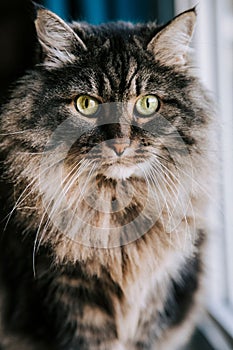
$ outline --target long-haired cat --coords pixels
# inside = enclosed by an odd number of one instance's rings
[[[212,102],[193,70],[190,58],[190,43],[196,19],[196,9],[186,11],[164,26],[158,26],[153,23],[136,25],[120,22],[95,26],[84,23],[68,24],[51,12],[39,7],[35,23],[38,40],[38,64],[15,83],[8,101],[1,109],[0,133],[1,161],[1,212],[0,279],[0,347],[4,350],[177,350],[186,343],[192,332],[198,313],[202,286],[204,246],[206,239],[205,209],[208,160],[208,135],[212,118]]]

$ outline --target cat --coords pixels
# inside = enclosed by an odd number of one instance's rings
[[[213,121],[213,103],[193,68],[190,45],[196,21],[196,8],[188,10],[161,27],[154,23],[136,24],[121,22],[102,24],[97,26],[76,22],[68,24],[51,12],[39,6],[35,22],[38,44],[36,65],[14,84],[7,102],[1,108],[0,134],[1,174],[1,209],[0,286],[0,348],[6,350],[172,350],[179,349],[187,343],[193,331],[201,309],[203,282],[205,271],[205,250],[208,234],[205,212],[208,202],[205,189],[208,185],[209,155],[209,134]]]

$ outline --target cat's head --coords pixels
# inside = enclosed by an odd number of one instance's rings
[[[178,17],[165,27],[159,28],[154,24],[136,26],[126,23],[113,23],[97,27],[78,23],[70,26],[49,11],[41,9],[38,13],[36,24],[37,33],[42,50],[41,70],[43,99],[37,102],[35,109],[36,120],[31,120],[36,125],[41,118],[37,118],[38,112],[45,121],[46,126],[54,131],[58,125],[60,134],[61,122],[65,121],[62,134],[69,144],[72,138],[72,149],[74,158],[71,163],[82,158],[94,160],[99,163],[99,173],[107,178],[124,180],[134,176],[141,176],[154,162],[155,156],[166,156],[170,146],[186,152],[188,147],[195,142],[185,125],[202,118],[201,113],[196,116],[195,107],[189,96],[190,90],[195,88],[193,79],[187,74],[189,63],[188,51],[196,18],[195,9],[190,10]],[[67,118],[74,133],[74,138],[70,137],[71,130],[69,129]]]
[[[37,204],[43,207],[40,226],[46,230],[52,225],[45,217],[49,216],[53,224],[59,217],[59,229],[75,238],[75,234],[81,227],[90,225],[90,236],[94,226],[103,229],[125,226],[131,221],[135,223],[129,230],[147,232],[162,214],[163,221],[170,222],[172,215],[180,220],[186,215],[187,204],[190,200],[192,172],[199,165],[209,119],[210,102],[197,78],[193,76],[189,58],[190,44],[196,19],[195,8],[180,15],[166,25],[159,27],[153,23],[135,25],[121,22],[94,26],[83,23],[67,24],[56,15],[44,9],[39,9],[35,24],[40,45],[40,59],[34,70],[28,73],[19,83],[5,112],[3,129],[8,133],[14,133],[14,138],[9,142],[4,139],[2,146],[10,150],[9,159],[17,186],[23,191],[26,185],[30,195],[36,193]],[[143,211],[140,223],[134,220]],[[77,215],[82,222],[76,221]],[[16,149],[20,155],[16,157]]]

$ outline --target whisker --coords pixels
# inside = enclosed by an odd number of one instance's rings
[[[161,172],[154,169],[152,170],[151,168],[150,173],[151,180],[155,183],[156,188],[159,190],[160,194],[164,201],[165,206],[167,211],[169,221],[168,222],[171,228],[172,217],[172,213],[169,207],[167,199],[164,193],[166,191],[161,188],[161,183],[158,181],[157,176],[158,178],[158,173],[161,174]],[[164,217],[162,224],[163,222],[163,228],[167,230],[166,226],[164,222],[165,218]],[[172,241],[170,237],[170,239],[170,244]],[[171,232],[170,233],[171,235]]]
[[[180,207],[182,211],[182,218],[185,220],[186,224],[186,229],[185,233],[189,232],[189,226],[187,221],[186,212],[187,214],[188,204],[186,209],[185,206],[184,208],[183,202],[180,197],[179,191],[180,192],[172,179],[171,179],[168,174],[166,179],[166,177],[165,176],[164,180],[169,188],[172,192],[174,196],[175,197],[171,197],[172,199],[173,213],[174,213],[176,209],[177,212],[177,207]],[[177,222],[176,226],[174,226],[171,232],[175,232],[177,227],[179,224],[179,222]],[[167,172],[164,168],[163,170],[163,171],[166,176]],[[179,185],[181,184],[179,183],[181,182],[177,181]],[[173,198],[175,198],[175,202],[174,203]],[[170,181],[167,180],[167,178],[169,179]],[[169,190],[168,193],[170,196]]]
[[[32,152],[18,151],[20,152],[16,152],[15,154],[24,155],[41,155],[39,156],[44,155],[45,155],[45,152]]]
[[[20,195],[15,204],[13,208],[9,214],[7,214],[3,221],[7,219],[6,223],[3,230],[5,232],[11,218],[14,212],[17,208],[19,206],[30,196],[33,191],[33,189],[27,193],[24,197],[24,195],[28,189],[29,188],[38,180],[42,173],[48,171],[49,168],[57,164],[59,164],[60,160],[59,161],[52,164],[41,173],[40,173],[35,177],[33,179],[26,187]],[[40,164],[35,170],[40,168]]]
[[[92,176],[92,175],[94,172],[97,166],[95,163],[92,166],[92,167],[89,172],[84,184],[79,195],[78,199],[75,200],[76,206],[74,210],[73,209],[73,214],[70,221],[70,225],[72,225],[73,219],[76,212],[79,204],[81,200],[81,197],[85,198],[84,197],[85,193],[89,180]],[[77,178],[76,182],[78,180]]]
[[[182,188],[188,199],[187,208],[184,208],[183,203],[181,200],[179,200],[181,208],[183,211],[183,219],[185,220],[186,224],[187,231],[185,232],[189,233],[189,237],[191,238],[192,236],[190,231],[186,213],[187,213],[189,207],[191,208],[192,216],[192,217],[194,221],[194,230],[196,226],[195,221],[195,216],[194,211],[190,198],[190,193],[188,193],[181,182],[173,172],[166,166],[160,162],[159,163],[155,156],[154,158],[156,162],[158,162],[158,164],[163,167],[163,171],[168,173],[173,177],[175,178],[180,187],[182,187]],[[168,177],[173,185],[173,186],[175,185],[173,181],[172,182],[170,176],[168,176]],[[179,199],[179,196],[178,197]]]
[[[92,162],[88,161],[85,161],[85,163],[81,161],[80,162],[73,167],[73,168],[62,181],[60,185],[61,187],[60,189],[58,185],[58,191],[61,189],[60,195],[58,197],[56,201],[55,201],[51,211],[49,213],[50,217],[56,212],[57,208],[59,208],[64,198],[77,179],[87,168],[90,164]],[[71,178],[70,176],[78,167],[79,166],[80,166],[79,170],[72,175]],[[63,185],[69,176],[70,178],[69,180],[63,188]],[[50,201],[49,205],[46,209],[46,213],[47,212],[52,201]],[[46,232],[47,228],[47,225],[45,225],[44,229]],[[53,198],[54,200],[55,196],[55,194]],[[60,212],[56,213],[59,214],[59,213]],[[81,162],[81,167],[80,165]]]
[[[39,233],[40,229],[41,226],[44,218],[46,214],[45,213],[49,211],[48,210],[57,193],[60,192],[61,189],[58,185],[57,188],[54,194],[54,195],[49,202],[47,206],[48,207],[46,207],[38,228],[37,233]],[[65,178],[63,180],[61,184],[62,187],[63,184],[70,175],[70,171]],[[81,162],[78,162],[74,168],[78,167],[83,160],[79,161]],[[61,192],[62,194],[62,191]],[[37,237],[37,234],[36,235]]]
[[[7,133],[1,133],[0,136],[9,136],[13,135],[22,134],[24,133],[33,131],[33,129],[29,129],[25,130],[19,131]]]
[[[56,191],[45,209],[41,219],[40,222],[35,238],[34,242],[33,255],[33,267],[34,275],[36,274],[35,263],[35,257],[42,242],[49,224],[52,215],[55,215],[56,212],[60,205],[64,197],[72,186],[73,184],[82,173],[85,172],[88,167],[92,162],[93,164],[93,160],[89,160],[83,159],[77,163],[66,176],[58,187]],[[52,202],[56,198],[56,194],[62,189],[59,196],[54,203],[54,204],[49,213],[49,216],[43,228],[43,231],[41,235],[40,240],[38,240],[41,230],[42,225],[46,214],[49,210],[49,208]],[[63,185],[67,179],[70,177],[69,181],[66,184],[64,188]],[[78,171],[76,173],[75,170],[79,167],[80,167]],[[75,172],[71,177],[69,176],[74,172]],[[57,216],[59,213],[56,214]]]
[[[210,200],[214,202],[215,206],[216,204],[218,208],[222,213],[222,208],[220,208],[219,204],[207,189],[198,181],[197,181],[193,175],[193,169],[192,164],[190,164],[191,166],[192,171],[191,174],[190,174],[183,169],[177,164],[175,164],[176,168],[185,175],[192,180],[192,182],[202,190],[207,196]],[[154,155],[155,155],[163,160],[167,163],[169,163],[169,160],[162,156],[155,153]]]
[[[149,188],[150,188],[154,198],[157,203],[159,211],[160,212],[162,212],[161,201],[160,202],[158,195],[157,197],[157,192],[153,189],[150,183],[151,180],[152,184],[154,184],[154,179],[152,178],[150,173],[147,174],[144,170],[143,167],[139,166],[139,164],[137,164],[137,165],[144,174],[145,178]],[[165,226],[163,221],[163,217],[160,217],[160,221],[161,219],[162,221],[163,226]],[[159,183],[158,183],[154,185],[156,186],[156,188],[160,187]],[[150,179],[150,181],[149,182],[148,175]],[[155,197],[156,195],[156,199]]]

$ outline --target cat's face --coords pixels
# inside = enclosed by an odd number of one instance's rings
[[[133,226],[125,231],[137,231],[135,238],[149,230],[161,216],[171,227],[166,229],[171,231],[185,215],[190,197],[193,160],[198,159],[198,153],[204,138],[204,126],[207,122],[207,102],[198,80],[190,75],[188,51],[195,21],[195,12],[191,10],[178,17],[167,26],[159,28],[152,24],[148,25],[112,24],[94,27],[83,24],[73,24],[71,28],[55,15],[45,10],[39,10],[36,25],[38,37],[42,50],[41,64],[25,77],[12,102],[16,118],[13,123],[8,115],[6,130],[18,133],[14,141],[21,149],[21,159],[14,159],[18,179],[25,181],[27,186],[37,192],[45,212],[40,222],[40,227],[50,228],[50,223],[46,216],[64,233],[76,239],[77,232],[85,226],[85,240],[91,242],[93,227],[104,230],[125,227],[132,220]],[[102,246],[109,245],[108,233]],[[140,223],[134,220],[141,215]],[[34,155],[43,154],[39,160]],[[21,169],[25,161],[25,168]]]
[[[100,28],[94,28],[83,25],[73,25],[73,32],[52,15],[40,10],[37,22],[38,35],[45,52],[44,63],[47,70],[45,74],[43,85],[43,99],[38,101],[36,109],[40,115],[42,110],[47,112],[44,116],[46,131],[50,125],[54,129],[63,121],[68,119],[79,134],[74,136],[72,148],[69,153],[74,157],[69,164],[73,165],[75,159],[91,159],[98,163],[99,174],[112,179],[127,179],[133,176],[144,177],[144,173],[155,163],[159,161],[159,157],[169,158],[170,147],[177,151],[187,153],[187,146],[179,134],[179,128],[183,131],[184,121],[191,118],[195,113],[195,106],[191,106],[188,94],[193,82],[191,78],[181,74],[177,74],[177,70],[182,72],[186,63],[188,46],[195,19],[195,14],[192,10],[174,23],[168,31],[172,32],[176,29],[178,34],[163,43],[168,35],[166,29],[156,36],[158,29],[154,26],[135,26],[122,24],[107,25]],[[70,132],[65,122],[63,136],[70,140]],[[166,68],[157,63],[163,61],[166,50],[170,50],[165,60],[168,64]],[[192,143],[192,137],[188,133],[184,136]],[[57,25],[55,38],[53,25]],[[171,69],[171,65],[176,66],[176,70]],[[177,50],[179,43],[182,51]],[[177,41],[175,52],[173,45]]]

